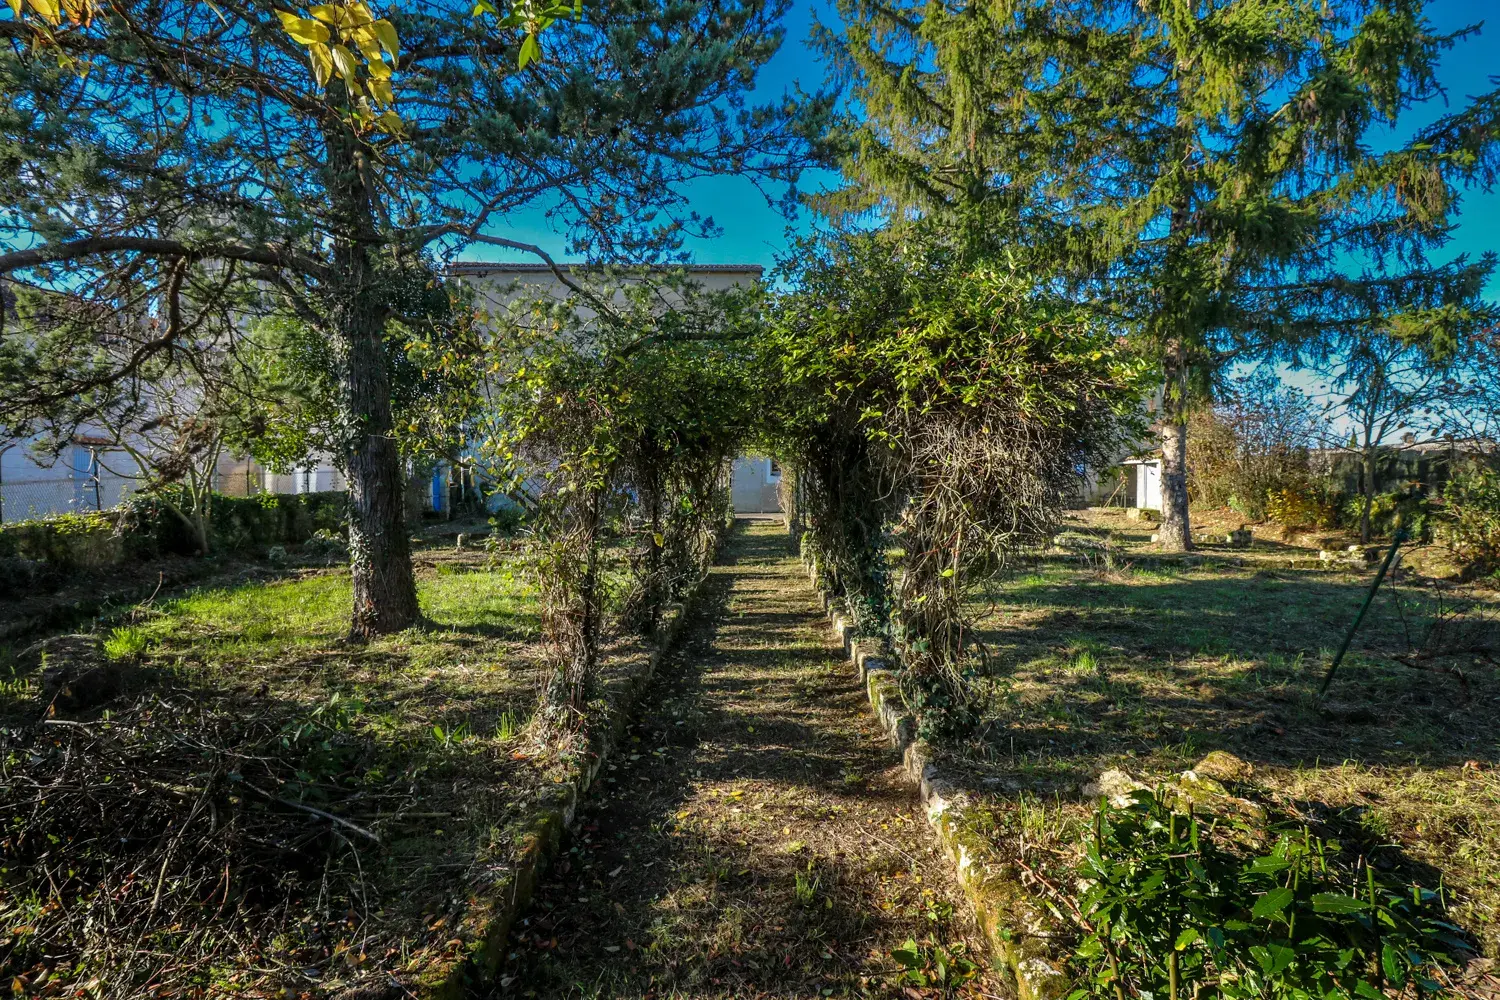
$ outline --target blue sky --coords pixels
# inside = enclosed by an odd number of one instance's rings
[[[806,216],[789,221],[769,206],[751,182],[735,176],[700,179],[686,188],[693,209],[715,221],[722,233],[715,238],[690,240],[688,246],[695,261],[702,263],[752,263],[770,267],[786,245],[788,226],[803,231],[811,222]],[[1488,77],[1500,71],[1500,5],[1495,0],[1433,0],[1428,12],[1438,30],[1451,31],[1467,24],[1488,21],[1481,35],[1461,43],[1445,56],[1439,76],[1450,93],[1450,107],[1460,107],[1466,97],[1493,89]],[[815,10],[827,10],[827,4],[800,3],[787,15],[787,43],[761,74],[756,97],[770,100],[799,82],[807,90],[817,89],[824,82],[825,68],[806,45]],[[1470,191],[1464,197],[1458,229],[1449,248],[1453,254],[1500,250],[1500,190],[1490,192]],[[535,243],[561,257],[564,240],[545,223],[540,210],[512,218],[508,227],[494,230],[494,234]],[[1414,129],[1445,113],[1446,109],[1435,103],[1411,112],[1408,125]],[[490,247],[465,253],[467,259],[522,259],[522,255],[502,255]],[[805,177],[802,187],[809,190],[831,179],[828,175]],[[1500,279],[1491,280],[1490,295],[1500,299]]]

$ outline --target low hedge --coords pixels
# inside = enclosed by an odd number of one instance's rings
[[[72,575],[166,555],[194,555],[198,549],[190,531],[158,496],[137,497],[110,511],[63,514],[0,526],[0,598],[40,589],[52,589]],[[291,495],[269,494],[250,497],[213,496],[210,518],[210,549],[215,553],[259,552],[273,545],[301,544],[320,530],[343,533],[348,497],[343,493],[326,492]]]

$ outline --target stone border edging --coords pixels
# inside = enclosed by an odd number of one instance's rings
[[[465,951],[439,959],[418,972],[412,989],[401,994],[428,1000],[462,1000],[476,973],[482,979],[491,979],[503,959],[509,932],[516,918],[527,908],[539,880],[553,856],[560,850],[564,833],[572,827],[579,804],[608,759],[612,749],[636,713],[640,700],[663,658],[673,650],[690,609],[699,596],[709,574],[706,570],[684,597],[665,608],[655,645],[643,664],[609,700],[608,714],[591,760],[566,781],[554,785],[538,794],[538,805],[516,838],[516,859],[508,876],[491,887],[488,898],[472,903],[456,935],[465,942]],[[363,995],[354,993],[367,984],[354,984],[348,992],[350,1000]],[[711,565],[717,561],[727,534],[719,542]]]
[[[802,559],[846,656],[863,683],[870,706],[893,745],[902,752],[903,769],[916,788],[928,822],[955,867],[957,879],[972,907],[981,930],[995,958],[1009,972],[1018,1000],[1059,1000],[1071,984],[1052,948],[1050,939],[1055,933],[1055,920],[1044,908],[986,869],[987,844],[971,814],[973,805],[967,793],[940,772],[929,744],[917,738],[916,720],[906,707],[895,671],[877,643],[857,638],[851,619],[847,617],[842,600],[823,589],[815,559]]]

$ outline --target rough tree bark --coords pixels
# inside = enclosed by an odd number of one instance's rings
[[[1360,530],[1361,543],[1368,544],[1371,539],[1371,516],[1375,491],[1376,463],[1376,451],[1368,436],[1362,454],[1362,484],[1363,502],[1361,511]]]
[[[358,639],[402,630],[421,623],[405,517],[404,490],[400,456],[394,437],[391,392],[383,334],[386,307],[368,249],[376,243],[373,207],[361,167],[363,153],[347,141],[331,143],[331,160],[343,167],[333,188],[338,215],[348,228],[336,238],[334,249],[335,295],[332,305],[333,330],[343,362],[341,414],[349,492],[349,534],[354,601],[350,627],[350,638]]]
[[[1159,539],[1162,549],[1169,551],[1187,551],[1192,548],[1187,479],[1187,416],[1185,352],[1181,343],[1172,343],[1166,352],[1164,364],[1165,388],[1160,414],[1159,431],[1162,449],[1161,491],[1162,497],[1162,519],[1159,529]]]

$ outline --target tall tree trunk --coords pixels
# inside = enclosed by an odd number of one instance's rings
[[[1187,479],[1187,375],[1185,369],[1185,351],[1180,343],[1173,343],[1164,354],[1164,391],[1160,415],[1159,431],[1162,450],[1161,482],[1162,520],[1159,529],[1159,542],[1166,551],[1188,551],[1192,548]]]
[[[386,308],[369,255],[375,229],[371,200],[358,167],[362,151],[336,141],[333,151],[344,154],[333,161],[343,167],[335,187],[335,205],[349,230],[335,241],[334,258],[337,285],[334,290],[333,327],[343,359],[341,417],[349,491],[350,546],[354,601],[349,636],[356,639],[403,630],[421,623],[405,517],[404,488],[399,451],[394,438],[391,393],[383,334]]]
[[[1367,544],[1371,541],[1371,516],[1375,491],[1376,459],[1376,449],[1367,443],[1364,449],[1362,468],[1363,501],[1361,514],[1360,529],[1361,542]]]
[[[404,489],[398,450],[392,432],[391,396],[379,318],[359,309],[360,315],[341,329],[347,353],[344,403],[351,437],[347,462],[350,496],[350,545],[354,598],[350,636],[363,637],[406,629],[421,622],[405,518]]]

